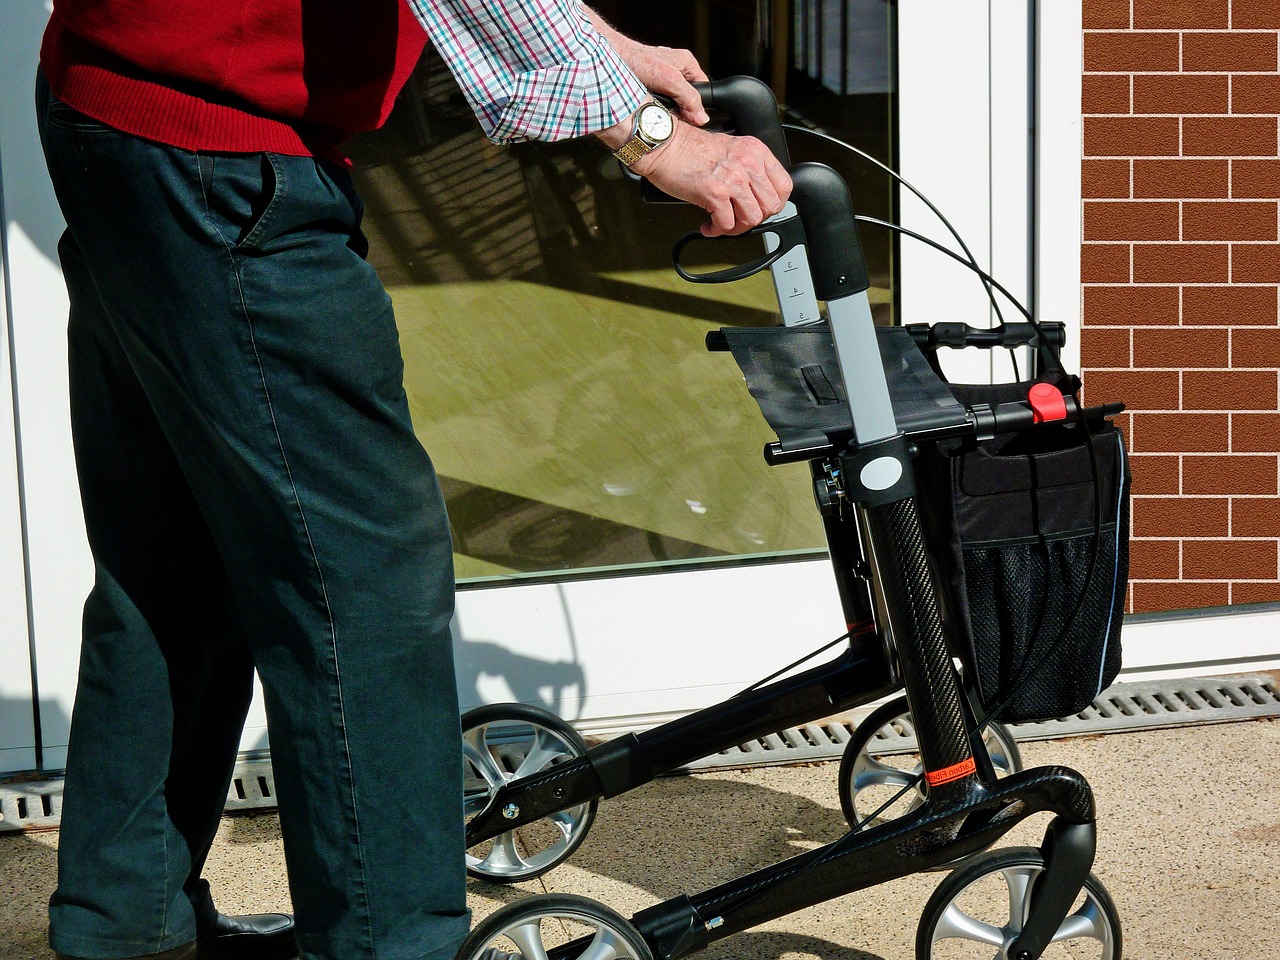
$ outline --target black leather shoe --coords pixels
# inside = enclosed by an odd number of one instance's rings
[[[218,914],[213,923],[199,930],[193,960],[294,960],[298,952],[294,932],[294,920],[290,915],[277,913],[234,917]]]

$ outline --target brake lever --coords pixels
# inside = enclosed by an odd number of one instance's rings
[[[672,260],[675,271],[684,280],[696,283],[721,283],[737,281],[754,275],[770,267],[793,249],[805,244],[805,233],[799,216],[793,214],[782,219],[772,218],[739,235],[716,237],[706,237],[699,232],[687,233],[677,241],[672,250]],[[681,261],[681,255],[690,244],[699,241],[712,242],[737,239],[749,236],[762,236],[768,234],[774,235],[778,242],[775,248],[764,256],[742,265],[704,273],[695,273],[686,269]]]

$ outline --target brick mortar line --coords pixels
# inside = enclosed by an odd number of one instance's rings
[[[1241,33],[1280,33],[1280,29],[1273,27],[1241,27],[1237,29],[1233,27],[1083,27],[1085,33],[1232,33],[1238,37]]]
[[[1235,537],[1225,534],[1221,536],[1213,537],[1139,537],[1130,535],[1129,542],[1150,543],[1156,544],[1187,543],[1260,543],[1266,545],[1280,544],[1280,539],[1273,537]]]
[[[1275,161],[1280,160],[1280,153],[1269,155],[1265,154],[1255,155],[1189,155],[1185,156],[1180,154],[1152,155],[1083,155],[1081,160],[1090,161],[1201,161],[1231,161],[1235,160],[1246,161]]]
[[[1125,76],[1134,77],[1141,76],[1164,77],[1195,77],[1280,76],[1280,70],[1195,70],[1189,71],[1181,69],[1177,70],[1092,70],[1082,71],[1082,77],[1118,77]]]
[[[1147,34],[1208,35],[1230,35],[1234,36],[1249,35],[1263,36],[1280,34],[1280,29],[1272,28],[1195,27],[1191,28],[1161,27],[1141,27],[1119,28],[1103,27],[1105,28],[1082,28],[1085,35],[1125,35],[1139,33]]]
[[[1224,585],[1243,584],[1271,584],[1280,583],[1280,579],[1248,580],[1221,580],[1191,579],[1185,578],[1174,580],[1167,580],[1141,579],[1131,577],[1128,581],[1130,585],[1147,584],[1174,585],[1201,584],[1219,584]]]
[[[1280,199],[1270,198],[1228,197],[1114,197],[1082,198],[1085,203],[1117,204],[1122,203],[1137,203],[1141,204],[1162,203],[1194,204],[1199,203],[1217,203],[1240,204],[1247,203],[1280,205]],[[1085,243],[1106,242],[1085,240]],[[1141,242],[1125,240],[1112,242]],[[1239,241],[1243,242],[1262,242],[1260,241]]]
[[[1134,500],[1157,501],[1185,501],[1189,500],[1223,502],[1229,506],[1233,500],[1246,501],[1273,502],[1280,500],[1280,493],[1264,494],[1179,494],[1175,495],[1155,494],[1135,494],[1131,495]],[[1201,535],[1193,537],[1182,537],[1147,535],[1141,539],[1223,539],[1220,535]],[[1256,534],[1244,539],[1258,540],[1270,542],[1280,539],[1280,533]]]
[[[1118,113],[1081,113],[1082,118],[1164,119],[1269,119],[1278,116],[1276,112],[1238,113],[1229,111],[1216,113],[1178,113],[1166,112],[1156,113],[1140,112]]]
[[[1206,542],[1233,543],[1245,540],[1245,538],[1224,536],[1216,538],[1196,538],[1192,537],[1174,538],[1151,538],[1131,536],[1129,542],[1176,544],[1187,542]],[[1274,539],[1252,539],[1247,542],[1274,544],[1278,541]],[[1243,579],[1259,579],[1257,578],[1239,578]]]
[[[1207,245],[1228,247],[1233,246],[1280,246],[1280,240],[1238,240],[1196,239],[1188,240],[1171,238],[1162,240],[1119,239],[1110,241],[1102,240],[1087,241],[1093,243],[1125,244],[1135,246],[1152,246],[1156,245],[1175,246]],[[1213,285],[1209,282],[1202,284],[1197,282],[1177,281],[1161,284],[1167,286],[1186,286]],[[1248,285],[1261,286],[1275,286],[1274,282],[1254,281]],[[1228,281],[1218,283],[1218,285],[1236,286],[1245,284]],[[1159,281],[1146,281],[1144,285],[1158,285]]]
[[[1239,281],[1230,283],[1222,281],[1194,281],[1188,282],[1150,281],[1117,282],[1109,281],[1085,281],[1082,286],[1091,287],[1122,287],[1126,286],[1180,288],[1213,288],[1232,287],[1274,288],[1279,285],[1273,281]],[[1141,242],[1129,240],[1117,241],[1093,240],[1095,241],[1083,241],[1084,244],[1099,245],[1133,245]],[[1226,243],[1231,241],[1204,241]]]
[[[1233,500],[1247,501],[1252,500],[1272,503],[1280,499],[1280,493],[1132,493],[1133,500],[1167,500],[1171,501],[1194,500],[1210,500],[1225,503],[1229,506]],[[1253,540],[1280,540],[1280,534],[1260,533],[1247,538]],[[1146,540],[1179,540],[1184,538],[1178,537],[1163,537],[1153,534],[1142,538]],[[1215,540],[1221,538],[1216,536],[1200,536],[1200,540]],[[1150,456],[1159,456],[1159,454],[1150,454]]]

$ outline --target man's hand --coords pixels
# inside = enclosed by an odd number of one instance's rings
[[[709,212],[711,220],[700,229],[708,237],[741,234],[781,211],[792,189],[791,178],[770,150],[755,137],[739,137],[705,131],[677,120],[675,132],[667,143],[637,160],[630,168],[669,195],[692,203]]]
[[[655,93],[669,97],[676,102],[682,120],[702,127],[709,119],[692,82],[707,82],[708,77],[690,50],[642,44],[621,34],[593,10],[584,5],[583,9],[596,29],[614,49],[646,88]]]
[[[781,211],[792,189],[791,178],[770,150],[754,137],[735,137],[698,129],[709,120],[693,83],[709,80],[690,51],[642,44],[623,36],[592,9],[582,7],[594,26],[650,91],[672,98],[680,109],[673,135],[665,144],[637,160],[630,168],[667,194],[694,204],[709,212],[712,220],[701,228],[706,237],[741,234]],[[630,121],[598,132],[597,136],[615,151],[631,137]]]

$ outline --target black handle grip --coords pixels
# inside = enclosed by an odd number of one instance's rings
[[[916,345],[932,349],[943,347],[958,348],[971,347],[1014,347],[1024,345],[1037,345],[1043,336],[1051,346],[1062,347],[1066,343],[1065,324],[1054,321],[1043,321],[1036,324],[1025,322],[1010,322],[994,328],[977,328],[962,322],[945,322],[905,324]]]
[[[701,97],[707,111],[718,110],[728,114],[734,124],[733,134],[755,136],[766,145],[785,168],[790,168],[790,160],[776,98],[768,85],[751,76],[735,76],[693,85]]]
[[[817,163],[802,163],[790,170],[793,186],[791,198],[798,209],[803,224],[817,299],[824,301],[835,300],[869,289],[870,283],[850,193],[844,179],[831,167]]]

